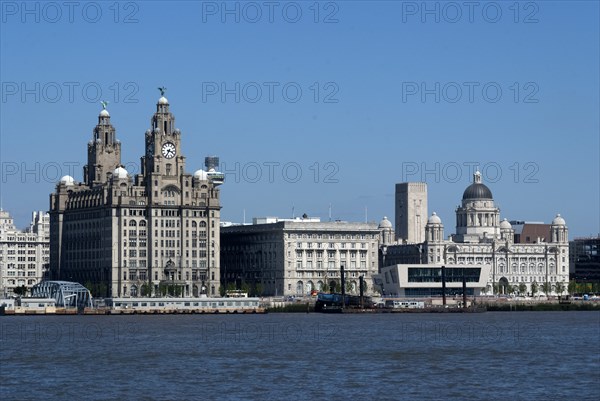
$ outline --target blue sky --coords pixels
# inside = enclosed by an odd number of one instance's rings
[[[566,218],[571,238],[600,232],[599,7],[596,1],[476,2],[471,11],[461,2],[340,1],[336,2],[216,2],[79,2],[71,10],[61,2],[2,2],[0,69],[2,85],[0,119],[1,196],[3,209],[11,211],[19,226],[27,225],[31,210],[48,210],[48,198],[59,176],[74,171],[75,180],[81,180],[87,145],[101,107],[98,100],[108,100],[112,121],[122,142],[123,162],[131,172],[138,171],[146,129],[163,85],[182,134],[188,172],[201,168],[206,155],[219,155],[228,180],[222,187],[222,220],[241,221],[243,216],[290,216],[292,211],[327,218],[330,203],[333,218],[352,220],[379,220],[386,214],[393,222],[395,182],[427,180],[429,191],[429,213],[436,211],[444,221],[446,236],[454,231],[454,210],[471,178],[472,165],[479,165],[504,218],[548,222],[559,212]]]

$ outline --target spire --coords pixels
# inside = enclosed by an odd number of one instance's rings
[[[478,169],[476,171],[473,176],[473,182],[476,183],[482,183],[481,174]]]

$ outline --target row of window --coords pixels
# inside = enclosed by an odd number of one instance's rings
[[[140,229],[139,231],[133,230],[129,230],[123,229],[123,237],[147,237],[147,233],[145,229]],[[176,238],[180,237],[180,230],[160,230],[160,237],[167,237]],[[198,232],[194,231],[192,233],[192,238],[196,238],[198,237],[202,238],[206,238],[207,232],[203,230]],[[155,237],[159,237],[159,231],[155,229]],[[187,237],[191,236],[188,230],[185,230],[186,236]]]
[[[302,270],[313,269],[313,265],[312,261],[308,261],[304,264],[300,261],[296,261],[296,270]],[[332,270],[336,269],[336,265],[335,261],[328,261],[327,268]],[[317,261],[315,265],[316,269],[324,269],[325,265],[322,261]],[[351,269],[356,269],[357,265],[356,261],[352,261],[345,267]],[[366,261],[360,261],[360,268],[366,269]]]
[[[180,210],[172,210],[158,209],[154,209],[153,216],[168,217],[180,217],[181,215]],[[207,217],[207,212],[202,210],[185,210],[184,217]],[[214,211],[211,211],[211,217],[215,217]],[[124,210],[124,215],[127,215],[127,209]]]
[[[27,281],[27,285],[32,285],[36,284],[36,280],[34,279],[28,279]],[[16,285],[16,280],[12,279],[8,279],[10,280],[7,280],[7,284],[10,285]],[[24,281],[23,283],[19,282],[20,285],[24,284]]]
[[[33,277],[37,276],[35,271],[28,271],[26,276],[25,271],[17,271],[11,270],[13,271],[7,271],[7,276],[12,277],[17,277],[15,276],[21,277],[26,277],[24,276]]]
[[[321,272],[296,272],[296,278],[308,278],[317,277],[319,278],[324,277],[333,278],[340,277],[340,273],[336,271],[337,272],[331,272],[327,273]],[[347,278],[357,278],[361,275],[366,274],[362,272],[349,272],[344,276]],[[288,272],[288,278],[292,277],[291,276],[291,272]]]
[[[336,243],[333,242],[329,243],[324,243],[320,242],[316,243],[309,242],[303,243],[305,242],[298,242],[298,248],[313,249],[313,248],[322,249],[326,248],[331,249],[336,249]],[[339,246],[340,249],[345,249],[348,244],[350,249],[355,249],[359,247],[357,243],[340,243]],[[367,248],[367,243],[360,243],[360,248],[365,249]],[[372,244],[375,246],[375,243]]]
[[[535,282],[539,284],[545,282],[546,278],[543,276],[536,276],[538,277],[532,276],[513,276],[508,279],[508,281],[518,283],[524,283],[531,282],[531,283]],[[556,276],[549,276],[548,278],[550,282],[565,281],[566,281],[566,277],[562,277],[559,281]]]
[[[10,243],[6,244],[10,247],[13,246],[18,245],[19,248],[28,246],[30,247],[34,247],[36,246],[35,242],[39,241],[37,236],[24,237],[20,237],[8,236],[6,240],[6,241]]]
[[[129,281],[147,281],[147,270],[130,270],[128,275],[127,270],[123,270],[123,280],[127,281],[129,276]],[[190,280],[190,272],[186,271],[184,276],[181,272],[167,274],[163,274],[162,277],[163,280],[172,281],[176,280],[181,281],[185,276],[185,280]],[[198,280],[203,281],[207,280],[207,276],[206,273],[199,271],[192,271],[191,278],[194,281]],[[154,272],[154,281],[159,281],[159,273],[156,269]],[[211,280],[215,281],[215,273],[211,271]]]
[[[26,243],[20,242],[18,243],[14,242],[12,243],[8,243],[6,244],[9,249],[10,252],[10,248],[17,247],[21,250],[23,248],[36,248],[38,245],[35,243]],[[42,244],[47,248],[48,244]],[[0,252],[2,252],[2,249],[0,249]],[[9,240],[10,242],[10,238],[9,236]],[[35,242],[35,239],[34,241],[31,242]]]
[[[30,269],[35,269],[37,265],[34,263],[30,263],[26,265],[23,263],[18,264],[12,263],[8,263],[7,266],[8,269],[15,269],[24,270],[25,268]],[[48,261],[47,259],[46,262]]]
[[[294,239],[299,238],[305,239],[309,238],[318,239],[332,239],[330,240],[337,239],[359,239],[363,240],[368,239],[377,239],[378,235],[376,234],[318,234],[290,234],[290,238]]]
[[[313,251],[302,252],[304,251],[296,251],[296,258],[303,258],[304,253],[307,259],[313,259]],[[327,251],[327,255],[329,259],[334,259],[336,256],[336,251]],[[350,259],[355,259],[357,255],[357,251],[350,251]],[[367,253],[366,251],[360,251],[360,259],[366,259]],[[316,254],[317,259],[322,259],[325,252],[319,252],[319,250]],[[347,256],[347,252],[340,251],[340,258],[344,260]]]
[[[28,261],[30,262],[34,262],[36,261],[36,257],[34,256],[27,257],[23,256],[19,256],[18,258],[17,256],[17,261],[22,262]],[[15,260],[15,258],[13,257],[8,257],[8,260]]]
[[[147,216],[146,209],[122,209],[122,216],[138,216],[145,217]],[[180,211],[168,210],[161,210],[160,213],[156,209],[153,216],[174,217],[180,217]],[[184,216],[187,217],[207,217],[206,211],[192,211],[186,210]],[[145,201],[140,201],[136,203],[139,205],[145,205]],[[130,201],[130,205],[136,205],[135,201]],[[173,204],[174,206],[175,202],[170,200],[168,204]],[[122,195],[126,195],[126,191],[122,191]],[[155,191],[155,195],[158,196],[158,191]],[[143,192],[141,196],[146,196]],[[214,212],[212,212],[212,217],[214,217]]]
[[[527,272],[526,266],[522,265],[520,269],[520,272],[516,265],[512,267],[512,273],[532,273],[536,273],[536,270],[533,266],[530,266],[529,272]],[[499,273],[511,273],[510,269],[503,265],[499,265]],[[555,269],[555,265],[551,264],[547,267],[550,274],[554,274],[558,272]],[[537,273],[544,273],[544,265],[539,265],[537,271]],[[562,265],[562,273],[566,273],[566,266]]]

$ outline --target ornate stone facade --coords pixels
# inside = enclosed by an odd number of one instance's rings
[[[282,220],[268,224],[236,225],[222,228],[222,266],[224,281],[228,283],[246,284],[251,288],[258,284],[263,295],[308,296],[314,290],[329,290],[331,283],[339,287],[340,279],[340,267],[344,266],[348,293],[358,293],[359,276],[364,276],[368,294],[373,291],[372,278],[378,271],[378,249],[380,230],[375,223],[332,222],[305,221],[301,220]]]
[[[487,281],[487,292],[505,294],[510,290],[517,291],[519,286],[524,283],[526,293],[559,293],[566,292],[569,279],[569,253],[568,230],[563,218],[557,214],[550,227],[550,238],[542,238],[533,243],[514,243],[514,230],[507,220],[500,221],[500,209],[496,207],[490,189],[481,182],[481,173],[475,172],[473,182],[464,192],[461,205],[456,210],[456,233],[444,240],[444,227],[440,218],[434,212],[429,218],[425,228],[425,241],[419,244],[409,245],[393,245],[386,248],[386,265],[410,263],[419,263],[457,265],[477,265],[490,266],[490,275]]]
[[[151,128],[145,132],[145,155],[141,157],[141,174],[131,176],[121,164],[121,145],[118,141],[107,110],[101,110],[92,140],[88,143],[88,162],[84,169],[84,182],[77,182],[70,176],[63,177],[50,197],[51,237],[51,270],[54,278],[74,281],[93,286],[95,295],[116,297],[150,295],[170,293],[183,296],[217,295],[220,279],[219,232],[221,207],[218,187],[223,181],[223,176],[212,169],[208,171],[198,170],[193,175],[186,172],[180,130],[175,127],[175,120],[166,97],[161,96],[151,119]]]

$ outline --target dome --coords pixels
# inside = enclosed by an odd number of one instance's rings
[[[180,135],[181,134],[181,130],[178,128],[177,127],[174,131],[174,132],[176,135]]]
[[[473,178],[473,183],[465,189],[462,199],[464,200],[469,199],[487,199],[492,200],[493,198],[491,190],[485,185],[481,181],[481,174],[479,171],[475,171]]]
[[[61,184],[67,185],[69,186],[74,185],[74,178],[68,175],[62,176],[59,182]]]
[[[431,216],[429,218],[427,224],[440,224],[442,223],[440,218],[439,217],[436,213],[437,212],[433,212]]]
[[[512,227],[510,223],[508,222],[506,218],[502,220],[500,224],[500,229],[512,229]]]
[[[385,215],[381,221],[380,221],[378,229],[379,228],[392,228],[392,223],[388,220],[386,216]]]
[[[160,96],[162,97],[158,100],[158,104],[164,104],[162,105],[169,104],[167,99],[163,96]]]
[[[493,199],[491,191],[487,186],[481,183],[474,183],[465,189],[462,200],[471,199]]]
[[[196,179],[203,180],[207,180],[207,172],[201,169],[200,169],[195,172],[194,171],[193,178]]]
[[[105,109],[104,109],[100,112],[99,116],[104,117],[108,117],[110,116],[108,111]]]
[[[113,171],[113,177],[121,179],[124,179],[128,177],[128,173],[126,169],[120,166]]]
[[[552,224],[553,225],[564,225],[566,224],[564,219],[562,218],[560,214],[557,214],[555,218],[553,219]]]

